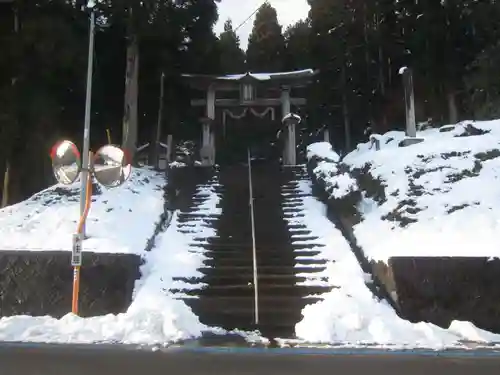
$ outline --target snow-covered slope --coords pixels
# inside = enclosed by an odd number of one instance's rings
[[[325,159],[325,145],[316,145],[309,149],[309,156],[323,159],[315,169],[315,174],[327,182],[329,195],[337,199],[360,194],[363,198],[357,208],[362,214],[362,221],[354,227],[354,233],[367,258],[385,261],[392,256],[499,256],[498,235],[500,228],[500,121],[484,122],[467,122],[419,132],[418,137],[425,139],[422,143],[400,148],[399,144],[405,137],[403,132],[394,132],[373,136],[371,141],[360,145],[339,163],[334,163],[335,153],[329,159]],[[381,146],[376,150],[376,142]]]
[[[414,324],[400,318],[386,301],[376,299],[366,285],[370,277],[363,272],[349,245],[341,233],[327,218],[326,206],[312,195],[312,184],[308,181],[299,181],[300,192],[303,197],[302,206],[304,217],[297,217],[294,222],[311,231],[311,236],[318,237],[310,242],[324,244],[324,248],[318,248],[322,253],[317,256],[328,261],[325,270],[313,276],[336,288],[322,296],[324,300],[315,304],[306,306],[302,312],[303,318],[296,326],[296,335],[306,342],[317,344],[321,343],[339,346],[370,346],[398,348],[424,348],[441,349],[462,346],[464,342],[474,342],[489,345],[500,342],[500,335],[495,335],[480,329],[467,322],[454,321],[448,329],[443,329],[435,325],[427,323]]]
[[[100,186],[96,186],[86,228],[88,239],[84,241],[84,251],[111,253],[119,253],[142,254],[146,246],[147,239],[152,235],[156,224],[164,210],[163,189],[166,182],[163,174],[147,169],[134,169],[130,179],[122,186],[110,189]],[[81,185],[77,182],[71,186],[55,185],[18,204],[0,210],[0,250],[28,250],[32,251],[55,250],[72,250],[72,235],[76,232],[80,209],[79,197]]]
[[[143,256],[144,263],[141,269],[141,279],[136,281],[132,303],[126,312],[122,314],[83,318],[70,314],[62,318],[18,316],[0,318],[0,341],[12,341],[54,343],[109,343],[155,345],[165,345],[184,340],[200,337],[203,333],[226,334],[221,328],[204,326],[188,306],[178,298],[183,297],[182,293],[172,293],[171,290],[185,290],[201,286],[175,280],[202,276],[197,269],[202,266],[206,255],[193,249],[193,243],[215,235],[214,229],[208,227],[200,220],[181,220],[179,211],[174,212],[168,228],[156,237],[151,251],[145,251],[147,241],[154,232],[156,224],[164,210],[164,175],[145,169],[135,169],[131,179],[122,187],[111,190],[101,188],[101,193],[95,197],[87,230],[91,238],[85,241],[84,248],[89,251],[116,253],[131,253]],[[8,208],[0,212],[0,218],[3,248],[22,250],[70,250],[72,237],[79,211],[78,196],[78,184],[71,187],[54,186],[17,205]],[[203,201],[197,205],[193,215],[219,215],[221,210],[217,206],[220,198],[215,191],[216,182],[206,185],[198,185],[195,196]],[[240,335],[253,342],[262,340],[256,333],[231,332]]]
[[[122,314],[88,318],[80,318],[70,314],[59,320],[49,317],[10,317],[0,319],[0,340],[11,341],[70,343],[128,343],[148,345],[165,344],[200,336],[203,331],[210,331],[210,328],[204,326],[185,303],[174,298],[168,289],[194,287],[174,281],[174,277],[192,277],[198,274],[197,268],[201,266],[204,258],[203,254],[190,252],[190,244],[195,236],[208,237],[214,234],[211,229],[192,222],[191,233],[180,232],[179,212],[175,211],[167,231],[159,234],[151,251],[144,254],[144,264],[141,268],[142,278],[136,282],[133,301],[127,312]],[[198,188],[197,195],[205,198],[204,203],[198,207],[198,213],[217,213],[218,196],[209,188]],[[115,225],[119,227],[121,222],[116,219]]]

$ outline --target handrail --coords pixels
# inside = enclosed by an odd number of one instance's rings
[[[247,150],[248,158],[248,169],[249,191],[249,201],[251,220],[252,243],[253,267],[253,276],[254,298],[255,320],[255,324],[258,325],[259,323],[259,306],[258,302],[259,298],[258,291],[258,283],[257,260],[256,250],[255,227],[255,220],[254,213],[252,177],[251,164],[251,155],[249,147]]]

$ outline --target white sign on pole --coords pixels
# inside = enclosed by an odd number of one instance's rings
[[[81,266],[82,264],[82,239],[80,235],[78,234],[74,234],[73,237],[73,244],[71,262],[72,266]]]

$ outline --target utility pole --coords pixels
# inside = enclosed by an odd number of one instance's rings
[[[83,216],[85,209],[85,201],[87,186],[87,182],[89,175],[89,170],[90,134],[91,103],[92,85],[93,66],[94,50],[95,19],[94,9],[91,9],[89,40],[88,65],[87,74],[86,99],[85,108],[85,118],[84,123],[82,165],[82,167],[80,197],[80,215]],[[85,226],[83,226],[81,233],[82,241],[85,237]]]

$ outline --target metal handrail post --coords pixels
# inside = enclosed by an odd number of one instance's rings
[[[254,205],[252,177],[251,164],[251,158],[250,149],[247,149],[248,157],[248,170],[249,192],[249,203],[251,219],[252,244],[253,268],[253,275],[254,297],[255,319],[255,324],[258,325],[259,323],[259,315],[258,292],[258,279],[257,260],[256,249],[255,228]]]

